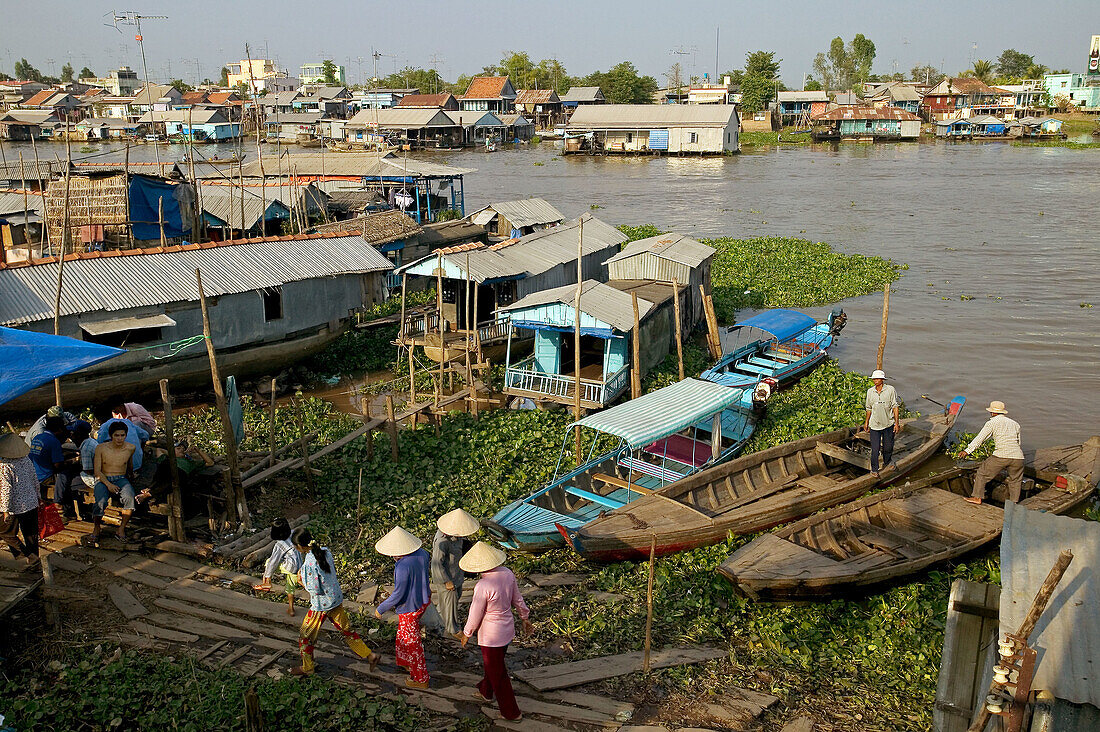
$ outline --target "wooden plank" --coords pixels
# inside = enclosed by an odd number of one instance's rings
[[[178,579],[190,576],[194,571],[182,568],[150,558],[136,555],[128,555],[119,559],[118,563],[136,570],[153,575],[170,579]]]
[[[587,576],[583,575],[564,573],[558,573],[547,575],[536,573],[528,574],[526,579],[540,587],[569,586],[578,584],[586,580]]]
[[[219,650],[223,647],[228,644],[229,640],[222,640],[217,642],[196,657],[195,660],[201,662],[211,655]]]
[[[155,599],[153,604],[163,609],[221,623],[241,630],[254,636],[268,635],[289,642],[296,642],[298,638],[298,633],[287,628],[259,623],[198,605],[164,597]]]
[[[493,727],[508,730],[517,730],[523,732],[569,732],[568,728],[561,727],[525,717],[518,721],[510,721],[503,719],[496,707],[482,706],[481,713],[493,721]]]
[[[242,614],[253,618],[280,625],[288,625],[297,629],[301,625],[302,615],[290,616],[286,614],[286,605],[281,602],[272,602],[251,597],[228,589],[217,587],[195,580],[182,579],[174,582],[163,590],[164,595],[223,611]],[[346,600],[343,605],[350,612],[362,612],[368,610],[368,606]],[[326,629],[336,632],[331,626],[326,625]]]
[[[575,662],[519,670],[514,675],[541,691],[566,688],[586,683],[633,673],[642,670],[643,652],[627,653]],[[651,668],[663,668],[707,661],[728,656],[725,650],[697,648],[655,650],[651,655]]]
[[[158,577],[122,564],[120,560],[103,562],[98,567],[125,580],[142,584],[158,589],[164,589],[170,584],[166,579]]]
[[[47,555],[48,560],[53,567],[76,574],[81,574],[91,568],[91,565],[76,560],[65,556],[58,552],[54,552]]]
[[[193,571],[203,565],[200,563],[174,552],[161,551],[155,554],[153,558],[157,561],[165,564],[169,564],[176,567]]]
[[[591,710],[546,702],[527,697],[517,696],[516,701],[525,716],[532,714],[566,721],[597,725],[608,727],[619,727],[620,723],[609,718],[605,715]],[[432,692],[445,698],[461,702],[469,702],[474,700],[471,690],[464,686],[454,685],[446,687],[432,688]]]
[[[149,613],[148,609],[127,589],[121,585],[116,583],[112,583],[107,587],[108,595],[113,603],[128,621]]]
[[[994,585],[992,596],[987,591],[987,585],[959,579],[953,582],[949,600],[943,652],[933,715],[935,728],[939,732],[966,732],[980,691],[982,673],[988,644],[997,639],[995,620],[987,620],[980,615],[955,611],[954,604],[985,607],[995,611],[999,605],[999,593]]]
[[[820,453],[840,460],[869,471],[871,466],[868,458],[859,455],[851,451],[831,443],[819,442],[816,445],[816,450]]]
[[[127,633],[114,633],[106,638],[140,650],[159,650],[165,648],[165,644],[156,641],[150,638]]]
[[[190,633],[186,633],[163,628],[138,620],[130,620],[129,627],[140,635],[144,635],[164,640],[181,643],[193,643],[199,641],[199,636]]]
[[[217,639],[234,639],[239,640],[252,638],[251,634],[233,627],[200,619],[190,616],[183,616],[174,613],[160,612],[153,612],[144,619],[162,627],[194,634],[205,637]]]
[[[789,722],[782,728],[781,732],[813,732],[814,724],[812,719],[806,716],[801,716]]]
[[[222,668],[233,663],[247,655],[253,648],[249,645],[244,645],[228,654],[217,662],[216,667],[218,668]]]
[[[545,698],[583,707],[618,718],[622,721],[629,719],[633,714],[635,708],[632,703],[586,693],[565,691],[544,694]]]
[[[252,676],[269,666],[288,652],[288,649],[283,648],[274,651],[261,659],[252,669],[247,672],[246,676]]]

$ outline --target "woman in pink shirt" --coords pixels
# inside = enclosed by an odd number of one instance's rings
[[[523,630],[526,635],[533,631],[528,609],[521,595],[516,578],[512,571],[502,566],[506,559],[505,552],[479,540],[460,560],[460,567],[467,573],[481,573],[481,577],[475,586],[469,616],[464,629],[462,643],[463,647],[476,631],[482,652],[484,667],[484,675],[474,696],[485,701],[492,701],[495,693],[501,715],[512,722],[523,718],[517,705],[505,664],[505,654],[508,646],[515,636],[515,626],[512,610],[514,606],[523,622]]]

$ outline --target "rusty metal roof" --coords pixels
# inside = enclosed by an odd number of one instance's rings
[[[470,214],[466,218],[482,225],[493,217],[481,221],[484,217],[478,215],[484,212],[494,212],[505,217],[514,227],[521,228],[530,226],[552,224],[562,222],[565,218],[561,212],[543,198],[531,197],[531,198],[508,201],[491,204]]]
[[[920,117],[906,110],[893,107],[874,108],[870,107],[841,107],[812,117],[816,121],[820,120],[827,121],[856,120],[877,119],[903,121],[920,121]]]
[[[693,268],[698,266],[714,255],[716,250],[684,235],[673,233],[669,233],[635,241],[625,246],[623,250],[606,261],[605,265],[646,253]]]

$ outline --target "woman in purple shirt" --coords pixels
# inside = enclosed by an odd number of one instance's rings
[[[383,613],[393,609],[398,615],[398,630],[395,647],[397,665],[405,667],[410,674],[404,685],[410,688],[428,688],[429,680],[420,631],[419,620],[431,602],[429,575],[430,555],[421,547],[422,541],[401,527],[395,527],[375,544],[377,552],[396,558],[394,577],[396,589],[375,611],[375,616],[380,619]]]
[[[516,608],[523,623],[523,633],[530,634],[533,630],[528,609],[520,592],[517,580],[512,571],[502,566],[507,557],[503,551],[480,541],[460,559],[460,567],[467,573],[481,573],[481,579],[476,583],[462,642],[463,647],[476,631],[483,658],[484,675],[474,695],[485,701],[492,701],[495,693],[501,715],[512,722],[523,718],[517,705],[505,664],[505,655],[508,646],[515,636],[515,625],[511,608]]]

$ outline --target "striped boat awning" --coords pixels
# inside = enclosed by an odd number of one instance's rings
[[[692,378],[688,378],[625,403],[588,416],[574,424],[621,437],[632,449],[645,446],[657,439],[677,432],[733,406],[740,400],[743,390]]]

